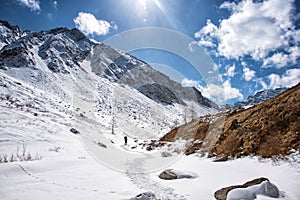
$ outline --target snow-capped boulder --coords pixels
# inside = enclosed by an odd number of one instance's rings
[[[222,188],[218,190],[214,193],[214,196],[216,200],[225,200],[227,199],[227,195],[229,192],[230,191],[237,188],[245,188],[262,183],[264,181],[268,180],[267,178],[263,177],[259,178],[257,178],[247,182],[245,184],[241,185],[235,185],[223,188]]]
[[[198,177],[198,175],[196,173],[187,171],[171,169],[167,169],[163,171],[159,176],[159,178],[167,180],[180,179],[186,178],[188,179],[192,179]]]
[[[227,200],[238,200],[243,199],[252,200],[256,199],[257,194],[258,195],[262,195],[270,197],[277,198],[279,197],[279,191],[277,187],[273,184],[266,180],[259,184],[255,185],[245,188],[237,188],[230,191],[227,195]]]
[[[196,173],[188,171],[183,170],[179,170],[173,169],[170,171],[175,174],[177,178],[177,179],[181,179],[185,178],[190,179],[197,178],[198,176]]]

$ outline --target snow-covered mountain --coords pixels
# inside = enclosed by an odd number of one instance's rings
[[[36,33],[29,33],[22,37],[16,40],[12,40],[9,44],[1,48],[0,61],[1,68],[14,68],[25,67],[35,69],[39,68],[38,59],[39,59],[46,63],[48,68],[55,73],[70,73],[71,69],[75,70],[79,67],[79,62],[82,62],[91,50],[93,43],[89,40],[77,29],[68,30],[67,28],[59,28],[48,31],[44,31]]]
[[[10,89],[1,90],[3,96],[9,93],[12,97],[27,86],[33,95],[39,89],[43,94],[47,93],[47,98],[42,94],[39,98],[44,102],[49,101],[61,110],[67,113],[72,113],[74,109],[84,115],[88,112],[93,114],[92,118],[99,117],[99,123],[103,130],[111,130],[113,119],[117,121],[117,128],[123,134],[131,135],[130,130],[135,128],[140,136],[154,136],[168,130],[172,127],[198,116],[216,112],[217,105],[202,96],[200,92],[194,88],[185,88],[171,80],[163,74],[153,69],[146,63],[134,57],[119,50],[114,49],[104,44],[97,44],[88,39],[77,29],[58,28],[47,31],[23,33],[18,27],[11,26],[6,22],[2,22],[1,29],[6,31],[6,38],[14,38],[10,40],[1,38],[1,42],[6,44],[0,51],[0,66],[2,79],[20,83],[15,91]],[[82,107],[82,102],[89,103],[88,108]],[[32,101],[33,96],[21,98]],[[48,109],[46,103],[43,107],[43,111]]]
[[[0,60],[0,66],[4,69],[10,68],[27,67],[34,69],[37,67],[37,58],[34,57],[36,53],[41,60],[47,63],[47,67],[52,71],[56,73],[69,73],[72,69],[76,70],[80,67],[79,62],[82,62],[89,54],[93,47],[93,52],[89,57],[93,71],[98,75],[118,83],[125,84],[137,89],[142,93],[152,84],[161,85],[161,87],[157,87],[153,92],[164,93],[156,89],[166,88],[172,91],[177,99],[177,103],[185,105],[185,101],[193,101],[208,107],[218,109],[217,105],[208,99],[202,96],[200,92],[194,88],[184,88],[179,84],[173,81],[163,74],[153,69],[146,63],[132,56],[110,47],[104,44],[96,45],[88,39],[77,29],[68,30],[67,28],[59,28],[48,31],[44,31],[36,33],[28,33],[21,37],[22,32],[17,26],[13,27],[8,24],[3,22],[6,26],[2,25],[6,31],[7,38],[11,39],[2,38],[2,44],[8,43],[1,51]],[[156,95],[155,101],[161,102],[156,98],[162,95]],[[153,96],[144,94],[150,98]]]
[[[90,58],[92,68],[94,72],[98,75],[106,78],[112,81],[128,85],[136,89],[137,89],[148,97],[158,102],[167,103],[163,100],[166,98],[161,95],[167,90],[169,91],[167,94],[171,95],[173,100],[178,103],[185,105],[185,101],[192,101],[196,102],[201,105],[214,109],[218,109],[218,107],[215,103],[204,97],[202,95],[197,89],[190,87],[183,87],[178,83],[172,80],[167,76],[155,70],[148,64],[130,55],[124,53],[116,49],[114,49],[104,44],[101,44],[94,48],[94,50]],[[148,94],[150,90],[153,95]]]
[[[255,93],[254,96],[249,96],[246,100],[239,102],[237,102],[231,107],[236,108],[240,108],[247,107],[264,102],[265,101],[277,96],[282,93],[286,90],[288,89],[286,88],[278,88],[274,89],[270,89],[261,91]]]

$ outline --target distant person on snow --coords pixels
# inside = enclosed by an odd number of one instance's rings
[[[127,144],[127,136],[124,136],[124,140],[126,146]]]

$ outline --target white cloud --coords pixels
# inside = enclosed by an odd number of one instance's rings
[[[230,67],[226,67],[226,71],[227,70],[225,74],[223,75],[230,77],[234,77],[235,75],[235,65],[234,65]]]
[[[55,10],[57,10],[58,6],[58,2],[56,1],[52,1],[52,5]]]
[[[237,9],[237,5],[233,2],[226,2],[222,3],[220,7],[221,9],[236,10]]]
[[[300,69],[288,69],[285,74],[281,76],[280,76],[276,74],[272,74],[268,76],[268,78],[270,81],[270,83],[269,88],[273,88],[286,87],[291,87],[295,85],[300,82]]]
[[[268,86],[262,78],[259,78],[255,81],[257,81],[257,83],[259,83],[262,87],[264,90],[268,89]]]
[[[198,87],[199,86],[199,82],[195,80],[192,80],[185,78],[181,81],[181,85],[184,87]]]
[[[199,44],[210,47],[216,45],[219,55],[225,56],[227,58],[232,58],[237,59],[249,55],[255,60],[262,60],[269,57],[270,53],[274,53],[278,50],[284,50],[290,53],[286,54],[290,57],[292,56],[291,46],[299,46],[300,38],[299,30],[297,30],[294,24],[294,19],[293,15],[294,11],[294,0],[269,0],[261,1],[243,0],[238,3],[230,2],[232,3],[226,2],[219,7],[231,10],[231,16],[227,19],[221,20],[218,27],[208,20],[206,25],[199,32],[195,33],[195,37],[199,39]],[[287,65],[286,60],[281,61],[277,60],[273,64],[280,66]],[[300,56],[300,51],[296,54],[293,54],[293,65]],[[265,60],[266,64],[275,60],[276,57]]]
[[[200,90],[203,95],[211,99],[217,103],[219,104],[223,104],[227,101],[233,99],[243,100],[243,96],[237,88],[233,88],[231,85],[231,83],[229,80],[225,80],[222,85],[208,84],[207,87],[203,87],[201,86],[196,88]]]
[[[74,19],[74,23],[75,23],[77,28],[85,34],[88,35],[94,35],[92,34],[101,35],[105,35],[109,33],[110,29],[117,29],[117,27],[115,24],[111,24],[108,22],[104,20],[99,20],[93,15],[89,13],[79,12],[77,17]]]
[[[255,76],[255,71],[250,69],[246,67],[244,67],[243,69],[244,75],[243,73],[243,78],[247,81],[248,81],[252,80]]]
[[[199,38],[198,44],[201,46],[213,47],[217,46],[214,43],[213,38],[217,37],[218,33],[218,27],[213,24],[210,20],[207,20],[207,22],[206,26],[203,27],[200,31],[195,33],[194,36],[195,38]]]
[[[293,63],[297,63],[297,58],[299,58],[300,56],[300,47],[298,46],[294,46],[296,47],[292,47],[288,50],[290,50],[290,57]],[[299,34],[299,38],[300,40],[300,36]]]
[[[30,8],[31,11],[39,11],[41,10],[40,6],[40,2],[36,0],[17,0],[20,4],[25,6],[29,8]]]
[[[184,87],[196,87],[202,94],[204,96],[208,98],[221,105],[225,103],[229,100],[234,99],[242,100],[243,96],[237,88],[233,88],[230,81],[228,80],[224,81],[221,85],[209,84],[205,87],[201,86],[198,81],[186,79],[183,79],[181,83]]]
[[[218,28],[218,27],[214,25],[211,21],[211,20],[208,19],[206,24],[207,25],[203,27],[200,31],[195,33],[194,36],[196,38],[200,38],[204,35],[209,35],[207,36],[215,37],[217,36]]]
[[[265,59],[264,58],[263,65],[264,66],[274,66],[278,68],[280,68],[286,66],[290,61],[290,59],[288,55],[283,53],[276,53],[272,55],[272,56]]]
[[[199,45],[202,46],[211,47],[215,47],[216,45],[211,41],[210,40],[201,38],[198,42]]]
[[[47,18],[50,20],[54,19],[53,18],[53,14],[51,13],[47,13]]]
[[[193,41],[188,44],[188,49],[191,51],[189,52],[194,52],[195,48],[195,45],[197,45],[197,42]]]

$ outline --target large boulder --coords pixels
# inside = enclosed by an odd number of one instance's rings
[[[278,188],[273,184],[270,181],[266,180],[259,184],[244,188],[237,188],[232,190],[228,192],[227,196],[227,200],[238,200],[243,199],[252,200],[256,199],[257,195],[265,195],[263,196],[278,198],[280,195]]]
[[[216,199],[217,200],[226,200],[227,198],[227,194],[232,190],[238,188],[245,188],[262,183],[262,182],[267,180],[268,182],[268,179],[263,177],[259,178],[258,178],[245,183],[246,184],[240,185],[236,185],[227,187],[217,190],[214,194],[214,195]]]

